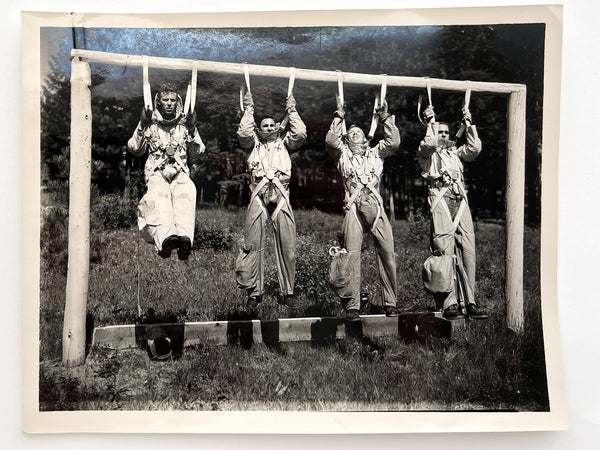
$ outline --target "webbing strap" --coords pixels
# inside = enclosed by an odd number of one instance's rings
[[[151,89],[149,81],[148,68],[148,59],[147,55],[142,55],[143,65],[143,90],[144,104],[146,109],[153,109],[153,104],[152,100]]]
[[[188,84],[186,94],[184,107],[183,112],[186,116],[188,114],[190,107],[191,90],[191,86],[192,85]]]
[[[471,83],[470,81],[466,81],[467,87],[465,92],[464,105],[463,105],[466,110],[470,109],[469,108],[470,99],[471,95]],[[464,121],[461,124],[456,136],[457,139],[461,137],[466,128],[466,125]]]
[[[450,220],[453,224],[453,234],[457,229],[461,218],[467,205],[466,198],[463,194],[456,216],[453,220],[448,206],[446,202],[442,202],[443,208],[446,212]],[[435,198],[431,205],[431,209],[432,213],[441,201],[449,188],[448,186],[444,186],[438,193]],[[461,193],[463,192],[461,187]]]
[[[466,201],[464,197],[462,197],[460,205],[458,211],[453,222],[453,232],[456,232],[462,216],[466,207]]]
[[[428,97],[429,105],[432,105],[432,96],[431,87],[431,83],[429,79],[426,79],[426,88]]]
[[[248,208],[250,208],[252,204],[253,201],[257,201],[261,209],[263,214],[268,217],[268,213],[264,204],[258,196],[258,194],[263,187],[268,183],[268,179],[264,176],[254,189],[251,194],[251,197]]]
[[[189,175],[189,169],[186,164],[184,164],[180,156],[176,153],[174,153],[173,157],[175,160],[179,165],[184,172]]]
[[[378,204],[378,208],[376,216],[371,227],[370,231],[373,232],[378,220],[381,216],[381,213],[383,204],[383,200],[381,196],[375,187],[375,181],[373,180],[367,184],[363,185],[359,183],[354,190],[348,201],[349,206],[350,210],[354,208],[354,213],[358,221],[358,217],[356,211],[356,202],[363,188],[367,188],[374,196],[376,199]]]
[[[448,189],[447,185],[446,187],[445,185],[438,193],[432,203],[430,208],[432,212],[433,212],[441,200]]]
[[[373,138],[378,125],[378,118],[376,113],[378,108],[379,108],[379,95],[376,95],[374,105],[371,122],[371,124],[367,137],[368,140],[371,140]]]
[[[290,67],[290,76],[288,86],[287,97],[290,97],[292,94],[294,85],[295,77],[295,69],[294,67]],[[289,114],[286,113],[286,115],[282,121],[280,125],[280,130],[284,130],[287,125],[289,121]]]
[[[277,216],[283,207],[286,203],[287,202],[285,197],[282,194],[282,197],[280,199],[276,208],[271,216],[271,219],[274,223],[277,217]]]
[[[289,204],[289,197],[284,186],[282,184],[278,178],[273,178],[272,182],[279,190],[280,191],[282,196],[278,204],[271,217],[272,220],[274,221],[282,208],[286,203]]]
[[[246,87],[247,90],[250,94],[250,84],[249,73],[248,64],[246,63],[242,63],[242,67],[244,75]],[[243,113],[245,109],[244,106],[244,88],[243,84],[240,88],[240,109]]]
[[[337,70],[336,70],[338,86],[338,94],[340,101],[342,105],[344,104],[343,83],[343,75],[341,71]],[[346,126],[345,119],[342,119],[342,135],[345,136],[347,135],[347,131]]]
[[[383,104],[384,99],[385,100],[387,88],[387,75],[385,74],[381,74],[382,82],[381,84],[380,97]]]
[[[247,90],[249,91],[247,92],[251,92],[250,85],[249,70],[247,62],[242,64],[243,68],[244,76]]]
[[[259,183],[256,186],[252,192],[249,207],[255,199],[259,204],[263,213],[268,217],[268,213],[265,206],[263,202],[258,195],[263,188],[271,181],[277,188],[281,192],[281,197],[276,208],[270,218],[274,221],[281,210],[285,204],[289,204],[289,197],[284,186],[278,178],[273,178],[273,180],[269,180],[267,177],[263,177]]]
[[[371,125],[367,138],[370,140],[374,137],[379,121],[377,114],[377,109],[382,106],[385,100],[386,93],[387,87],[387,80],[385,74],[381,74],[382,81],[381,85],[380,94],[375,98],[375,102],[372,116]]]
[[[191,92],[190,108],[190,112],[194,112],[197,94],[197,78],[198,62],[194,59],[192,66]]]
[[[190,83],[188,84],[187,89],[184,107],[184,114],[188,114],[193,112],[195,107],[196,99],[197,77],[197,61],[193,61],[192,66],[192,74]]]
[[[288,97],[292,95],[294,85],[295,77],[295,69],[294,67],[290,67],[290,76],[288,84],[288,88],[287,95]]]
[[[422,95],[420,94],[418,99],[417,110],[417,115],[420,122],[425,126],[427,126],[427,125],[423,120],[421,116]],[[432,102],[431,85],[430,80],[426,78],[425,80],[426,82],[426,87],[428,98],[429,105],[433,107]]]

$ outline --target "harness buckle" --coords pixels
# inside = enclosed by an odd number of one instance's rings
[[[270,168],[265,170],[265,176],[269,181],[273,181],[274,177],[275,178],[277,170]]]
[[[362,174],[358,176],[358,178],[361,184],[362,184],[365,186],[369,184],[370,180],[370,176],[366,174]]]

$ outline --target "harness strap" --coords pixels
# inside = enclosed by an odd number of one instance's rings
[[[421,114],[422,94],[420,94],[418,99],[417,110],[417,115],[420,122],[425,126],[427,126],[427,125],[423,120],[421,116]],[[429,105],[433,107],[432,102],[431,85],[430,80],[427,78],[425,79],[426,83],[426,87]]]
[[[379,75],[381,76],[382,80],[380,92],[380,97],[382,101],[385,100],[387,88],[387,76],[388,75],[384,74]]]
[[[371,121],[370,129],[368,133],[367,138],[369,140],[373,139],[373,137],[377,128],[378,124],[378,118],[376,113],[378,108],[379,108],[379,95],[376,95],[374,105]]]
[[[252,191],[251,196],[251,198],[249,204],[249,209],[252,204],[252,202],[256,200],[258,203],[261,209],[263,214],[268,217],[268,213],[264,204],[260,198],[259,199],[258,194],[263,187],[268,183],[268,179],[264,176],[261,180]]]
[[[190,112],[194,113],[197,94],[197,78],[198,62],[194,59],[192,66],[191,92],[190,108]]]
[[[153,110],[153,105],[148,73],[148,59],[147,55],[142,55],[143,65],[143,93],[145,108]]]
[[[173,156],[173,157],[178,164],[185,173],[189,175],[189,169],[186,164],[184,164],[180,156],[176,153]]]
[[[466,81],[467,87],[465,93],[464,104],[464,108],[468,109],[469,107],[471,92],[471,83],[470,81]],[[464,132],[466,128],[466,125],[464,121],[463,121],[460,126],[459,130],[457,132],[456,137],[457,139],[461,137]]]
[[[289,197],[284,186],[282,185],[281,181],[277,178],[273,178],[272,183],[277,187],[280,192],[282,196],[280,199],[276,208],[270,218],[274,221],[281,210],[285,204],[289,204]]]
[[[438,193],[432,203],[430,207],[431,211],[433,212],[445,194],[448,189],[447,185],[446,187],[445,185]]]
[[[251,92],[250,85],[249,70],[247,62],[242,64],[243,68],[244,76],[247,90],[249,91],[247,92]]]
[[[270,181],[267,177],[263,177],[253,190],[251,195],[250,204],[255,200],[258,202],[261,209],[265,216],[268,216],[268,213],[263,201],[258,195],[263,188],[270,182],[280,191],[281,197],[274,211],[270,217],[274,221],[279,213],[283,207],[287,204],[289,205],[289,196],[285,188],[281,182],[278,178],[274,178]]]
[[[381,74],[380,77],[382,78],[380,93],[378,97],[376,94],[374,107],[372,117],[370,130],[367,137],[370,141],[374,136],[375,132],[379,123],[379,118],[376,113],[378,108],[382,106],[385,100],[387,87],[387,83],[386,74]]]
[[[290,67],[290,76],[288,86],[287,97],[289,97],[292,95],[295,78],[295,69],[294,67]],[[284,130],[286,126],[289,121],[289,114],[286,113],[286,115],[282,121],[280,125],[280,130]]]
[[[250,92],[250,84],[249,73],[248,64],[246,63],[242,63],[242,67],[244,75],[246,86],[247,91]],[[240,88],[240,108],[243,113],[244,111],[244,106],[243,102],[244,92],[244,87],[243,84]]]
[[[188,84],[186,94],[183,112],[185,116],[186,115],[187,115],[189,111],[190,107],[191,87],[191,84]]]
[[[337,70],[336,70],[338,85],[338,95],[343,106],[344,103],[343,86],[343,75],[341,71]],[[345,119],[342,119],[342,135],[345,136],[347,135],[347,131],[346,126]]]
[[[276,208],[271,216],[271,220],[274,222],[276,220],[277,216],[283,207],[287,202],[286,198],[282,195],[282,196],[280,199]]]
[[[431,83],[429,79],[426,79],[426,88],[428,97],[429,105],[432,105],[432,98]]]
[[[192,75],[191,80],[187,87],[185,102],[183,111],[185,115],[194,111],[196,100],[197,75],[197,61],[192,61]]]
[[[380,194],[376,188],[375,190],[375,181],[372,181],[365,185],[364,185],[359,182],[355,188],[353,192],[348,201],[348,208],[353,211],[356,218],[360,225],[360,220],[358,220],[356,203],[359,195],[361,194],[363,188],[367,188],[373,195],[376,199],[378,204],[378,208],[376,216],[371,226],[370,230],[372,233],[376,226],[378,221],[381,217],[381,213],[383,205],[383,200]]]
[[[456,232],[457,229],[465,209],[467,205],[466,197],[461,185],[457,183],[461,192],[461,202],[458,210],[456,215],[454,219],[452,217],[450,211],[446,202],[442,202],[443,208],[446,212],[449,218],[453,224],[453,228],[452,233]],[[431,206],[432,213],[441,201],[449,188],[448,186],[444,186],[438,193],[433,201]]]

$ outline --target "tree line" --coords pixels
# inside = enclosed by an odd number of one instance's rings
[[[405,35],[397,39],[358,36],[303,57],[300,61],[277,61],[277,65],[294,66],[324,70],[418,76],[463,80],[522,83],[527,85],[526,188],[526,219],[532,223],[539,223],[543,74],[543,26],[533,24],[512,31],[492,26],[442,26],[425,41]],[[199,74],[197,106],[198,129],[206,146],[206,153],[190,161],[192,178],[198,189],[198,202],[244,206],[249,198],[249,177],[245,161],[248,154],[239,147],[235,133],[241,116],[239,105],[239,77],[216,74]],[[142,106],[141,79],[137,95],[105,95],[117,81],[98,70],[92,70],[92,183],[99,193],[120,193],[126,198],[140,198],[144,191],[143,176],[144,158],[133,158],[126,150],[126,144],[138,121]],[[334,84],[303,82],[295,82],[294,92],[300,114],[308,128],[307,143],[292,156],[291,199],[294,207],[341,211],[343,196],[342,181],[325,149],[324,138],[333,116],[337,88]],[[474,162],[466,164],[465,173],[471,207],[475,217],[497,219],[504,218],[504,189],[506,173],[506,97],[472,94],[470,107],[483,144],[483,152]],[[394,218],[406,218],[422,212],[426,206],[426,192],[414,154],[426,130],[418,120],[416,105],[424,92],[414,89],[388,88],[387,101],[401,133],[401,151],[386,160],[382,188],[383,196]],[[66,202],[70,125],[70,87],[67,75],[58,69],[59,61],[44,82],[41,103],[41,124],[42,188]],[[257,116],[272,115],[283,118],[287,81],[256,78],[251,81]],[[347,120],[368,129],[377,87],[346,85]],[[439,119],[449,122],[454,131],[458,130],[463,94],[434,91],[432,102]],[[176,84],[183,97],[188,81],[188,74],[170,72],[159,76]],[[269,29],[271,38],[291,41],[289,29]],[[248,62],[274,64],[271,59]],[[520,57],[510,57],[512,49]]]

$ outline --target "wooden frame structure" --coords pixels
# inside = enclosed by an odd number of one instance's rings
[[[119,54],[73,49],[71,71],[71,134],[68,263],[67,281],[63,336],[63,364],[74,367],[85,362],[85,332],[89,269],[90,190],[91,186],[91,71],[88,63],[143,67],[146,59],[148,67],[175,70],[192,70],[195,66],[198,71],[205,72],[244,75],[244,65],[240,64]],[[386,76],[387,87],[427,88],[450,91],[465,92],[469,89],[473,92],[504,95],[508,97],[506,206],[506,272],[505,295],[508,327],[519,333],[523,333],[523,263],[525,148],[526,86],[521,84],[450,80],[399,76]],[[294,73],[295,79],[337,83],[339,75],[336,71],[312,70],[295,68]],[[291,68],[260,65],[245,65],[250,75],[289,79]],[[343,82],[348,84],[381,85],[381,75],[353,73],[343,73]]]

